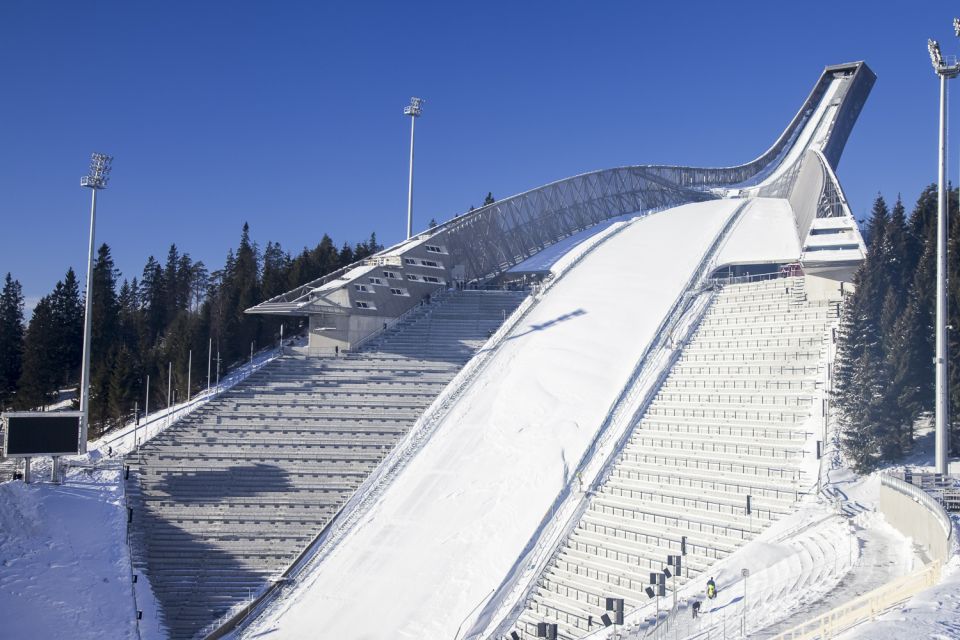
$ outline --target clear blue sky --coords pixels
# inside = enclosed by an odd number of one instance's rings
[[[620,165],[653,163],[719,166],[747,162],[769,146],[797,110],[825,65],[864,59],[879,78],[840,163],[839,174],[858,217],[866,213],[878,189],[892,199],[901,191],[909,205],[936,174],[937,83],[925,50],[926,37],[940,38],[946,52],[960,52],[950,24],[957,7],[946,2],[675,2],[434,2],[46,2],[6,0],[0,18],[0,59],[5,60],[0,106],[0,276],[11,270],[31,299],[48,293],[70,264],[84,275],[89,192],[78,187],[92,150],[115,155],[113,179],[99,206],[98,242],[108,242],[125,277],[139,276],[148,254],[163,259],[171,242],[217,269],[247,220],[260,246],[273,239],[292,252],[316,243],[325,231],[338,243],[365,239],[373,230],[386,245],[400,240],[405,227],[409,123],[401,111],[412,94],[427,99],[417,130],[416,229],[464,210],[491,191],[499,198],[581,172]]]

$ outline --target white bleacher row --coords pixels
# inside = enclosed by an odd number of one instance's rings
[[[525,638],[536,638],[536,622],[557,622],[560,638],[576,639],[601,628],[606,597],[623,597],[627,611],[646,604],[649,574],[666,566],[666,556],[680,553],[681,537],[687,537],[684,567],[676,586],[695,578],[792,509],[802,485],[802,465],[809,436],[805,425],[813,408],[817,377],[824,365],[827,326],[837,317],[834,304],[807,304],[801,277],[724,286],[629,439],[616,463],[570,536],[558,547],[514,628]],[[747,496],[751,501],[751,513],[747,515]]]
[[[464,364],[523,299],[524,292],[455,292],[420,308],[357,352],[341,353],[339,358],[310,358],[296,353],[282,357],[129,455],[128,504],[132,509],[131,538],[135,569],[146,572],[160,603],[163,622],[173,640],[191,638],[238,603],[244,602],[284,569],[324,527]]]

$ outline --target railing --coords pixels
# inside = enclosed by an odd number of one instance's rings
[[[784,277],[791,277],[777,272],[770,272],[759,274],[748,274],[737,276],[717,277],[706,280],[709,284],[722,285],[749,283],[760,281],[777,279]]]
[[[856,598],[845,604],[776,636],[771,640],[811,640],[815,638],[826,639],[834,636],[863,622],[870,620],[887,610],[907,600],[921,591],[939,582],[941,571],[941,563],[935,562],[915,572],[891,581],[884,586]]]

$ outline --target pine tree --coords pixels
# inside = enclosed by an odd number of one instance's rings
[[[264,299],[269,299],[281,294],[288,290],[287,282],[290,265],[290,257],[282,249],[279,243],[268,242],[263,255],[263,269],[261,291]]]
[[[349,266],[355,262],[355,258],[353,249],[345,242],[342,247],[339,254],[340,260],[340,266],[341,268]]]
[[[59,373],[58,384],[79,383],[82,354],[84,306],[80,294],[78,281],[72,268],[70,268],[62,281],[56,283],[51,299],[55,336],[54,341],[50,346]]]
[[[108,409],[109,415],[112,420],[121,424],[125,422],[132,413],[136,402],[140,396],[140,375],[133,355],[126,345],[122,345],[117,350],[113,362],[108,391]]]
[[[191,296],[193,310],[199,312],[203,299],[206,294],[208,287],[210,274],[203,261],[198,261],[192,265],[190,276]]]
[[[153,256],[150,256],[142,272],[142,276],[139,296],[141,300],[144,316],[144,332],[143,341],[147,347],[153,347],[164,329],[166,322],[165,302],[167,297],[166,286],[163,269]]]
[[[120,334],[119,313],[116,284],[119,274],[115,267],[109,246],[103,243],[99,248],[92,274],[92,284],[91,289],[92,303],[90,405],[91,437],[97,437],[109,424],[109,408],[108,401],[110,380]]]
[[[895,409],[896,405],[890,384],[892,373],[884,348],[884,337],[881,322],[890,285],[891,246],[888,235],[889,212],[881,195],[875,201],[868,227],[870,246],[867,258],[854,276],[855,292],[847,299],[838,348],[838,365],[835,378],[835,397],[840,408],[841,444],[844,452],[858,470],[869,470],[880,460],[897,455],[901,439]],[[887,306],[888,315],[894,315]]]
[[[24,299],[19,281],[12,279],[11,274],[7,272],[3,289],[0,295],[0,407],[7,406],[15,392],[22,373],[24,328]]]
[[[57,363],[49,346],[55,341],[56,330],[54,323],[54,316],[50,296],[44,296],[36,305],[26,332],[24,343],[22,372],[18,385],[19,389],[15,399],[15,405],[22,409],[35,409],[43,407],[51,402],[57,389],[58,372]]]
[[[493,196],[492,197],[492,192],[488,192],[483,202],[483,206],[487,206],[492,204],[495,203],[495,200]]]

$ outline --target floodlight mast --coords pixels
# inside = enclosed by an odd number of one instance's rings
[[[412,203],[414,152],[414,138],[415,122],[422,112],[423,99],[416,97],[411,97],[410,101],[410,105],[404,108],[404,115],[410,116],[411,121],[410,140],[409,175],[408,192],[407,231],[407,239],[412,238]]]
[[[947,331],[947,299],[946,295],[947,265],[948,204],[946,187],[947,155],[946,109],[947,105],[947,80],[954,78],[960,73],[960,66],[955,57],[943,58],[938,41],[929,39],[928,50],[934,70],[940,80],[939,139],[938,156],[938,207],[937,230],[936,341],[935,366],[935,472],[942,474],[948,473],[949,428],[948,375],[947,364],[948,354]],[[954,28],[960,36],[960,20],[954,19]]]
[[[89,427],[89,400],[90,354],[92,327],[92,273],[94,261],[95,229],[97,192],[106,188],[111,168],[112,157],[101,153],[93,153],[91,159],[89,174],[81,178],[81,186],[91,189],[91,203],[88,260],[85,293],[84,334],[80,397],[81,424],[80,443],[80,454],[86,453]]]

